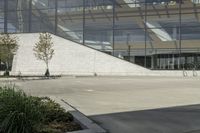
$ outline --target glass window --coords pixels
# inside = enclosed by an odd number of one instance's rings
[[[181,36],[182,38],[180,39],[187,40],[191,40],[198,39],[199,41],[200,37],[200,24],[199,22],[189,21],[184,22],[184,20],[181,21],[183,21],[181,27]],[[179,22],[160,22],[160,23],[164,30],[166,30],[166,31],[173,39],[178,40],[179,40]]]
[[[56,6],[55,1],[56,0],[32,0],[32,5],[33,9],[51,9],[55,8],[55,4]]]
[[[83,1],[81,0],[58,0],[58,9],[57,16],[58,14],[57,29],[58,35],[76,42],[81,43],[83,42]]]
[[[0,11],[4,10],[4,0],[0,0]]]

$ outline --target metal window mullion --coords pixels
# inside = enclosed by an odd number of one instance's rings
[[[82,41],[84,46],[85,44],[85,9],[86,5],[85,0],[83,0],[83,34],[82,32],[83,36],[83,40]]]
[[[28,26],[29,24],[29,30],[28,28],[29,32],[32,32],[32,0],[29,0],[29,22]]]
[[[7,25],[8,13],[8,1],[6,0],[4,0],[4,33],[7,33],[8,31],[8,26],[7,28],[8,23]]]
[[[182,54],[181,56],[182,50],[181,52],[182,46],[182,36],[181,32],[183,31],[181,31],[182,25],[182,13],[181,8],[182,10],[182,4],[181,6],[182,1],[180,0],[179,5],[179,70],[180,68],[181,62],[181,58]]]
[[[114,49],[115,51],[115,17],[116,19],[115,12],[115,4],[114,0],[113,1],[113,20],[112,31],[113,33],[112,36],[113,45],[113,49],[112,53],[113,51],[112,55],[114,56],[114,51],[115,53]]]
[[[147,24],[146,26],[147,18],[147,4],[146,0],[145,1],[145,15],[144,19],[145,33],[145,54],[144,63],[144,67],[147,67],[146,60],[147,62],[147,57],[146,59],[147,53]]]
[[[58,27],[57,29],[58,25],[58,0],[55,0],[55,28],[54,31],[56,35],[57,33],[57,31]]]

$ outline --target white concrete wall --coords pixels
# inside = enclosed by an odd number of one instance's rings
[[[153,71],[117,58],[101,52],[95,50],[81,45],[54,35],[52,37],[54,44],[55,55],[53,57],[49,65],[50,71],[51,74],[62,75],[93,75],[96,73],[97,75],[120,76],[148,75],[161,76],[159,75],[166,76],[183,76],[183,71]],[[18,34],[14,35],[17,36],[19,41],[19,48],[17,53],[14,57],[12,70],[11,75],[17,75],[20,73],[23,75],[44,75],[45,71],[45,63],[42,61],[36,59],[33,52],[33,48],[36,42],[38,42],[39,34],[37,33],[28,33],[24,34]],[[188,77],[193,75],[192,71],[188,71],[187,73]]]
[[[95,72],[98,75],[145,75],[151,72],[149,70],[144,68],[111,56],[106,54],[87,47],[81,45],[54,35],[52,35],[54,46],[55,54],[52,59],[49,65],[50,70],[51,74],[72,75],[94,75]],[[39,34],[35,33],[33,34],[30,33],[26,34],[16,34],[19,40],[19,48],[17,53],[15,56],[13,61],[12,74],[16,75],[16,74],[20,73],[23,75],[43,75],[45,71],[45,66],[44,62],[36,59],[33,52],[33,48],[36,42],[38,42]]]

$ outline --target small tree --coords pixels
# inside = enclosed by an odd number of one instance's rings
[[[48,33],[41,33],[39,38],[39,42],[36,43],[33,49],[34,53],[34,54],[38,60],[40,60],[44,61],[46,65],[46,69],[45,76],[48,76],[46,77],[50,76],[49,67],[49,63],[52,58],[54,54],[53,44],[51,35]]]
[[[1,60],[5,65],[6,66],[4,75],[9,76],[9,68],[10,68],[12,63],[13,57],[16,53],[18,49],[18,45],[17,38],[15,36],[11,36],[8,34],[1,34],[0,37],[0,58]]]

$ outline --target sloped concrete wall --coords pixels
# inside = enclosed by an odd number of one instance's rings
[[[55,54],[50,62],[49,66],[51,74],[72,75],[94,75],[95,73],[98,75],[125,75],[123,76],[130,75],[146,75],[152,73],[147,69],[142,67],[114,57],[87,47],[81,45],[73,42],[54,35],[52,35],[52,39],[54,43]],[[45,65],[43,61],[37,60],[34,55],[33,48],[35,44],[39,39],[39,33],[28,33],[26,34],[18,34],[14,35],[17,36],[19,41],[19,48],[17,53],[15,56],[13,61],[12,74],[16,75],[20,73],[23,75],[43,75],[45,71]]]
[[[156,71],[150,70],[140,66],[128,62],[109,55],[98,51],[73,42],[54,35],[52,35],[52,41],[54,42],[54,46],[55,54],[50,62],[49,66],[51,74],[58,75],[93,75],[95,74],[103,76],[144,76],[191,76],[200,76],[200,71],[165,71],[167,70],[160,71]],[[39,33],[26,33],[22,34],[13,34],[18,37],[19,44],[19,48],[16,55],[14,57],[12,69],[11,75],[15,75],[44,75],[46,67],[44,62],[36,59],[34,55],[33,48],[35,43],[39,41]]]

